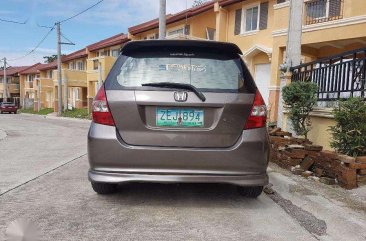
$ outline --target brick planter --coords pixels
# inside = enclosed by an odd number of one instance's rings
[[[352,189],[362,185],[366,184],[366,156],[355,158],[330,151],[322,151],[323,147],[318,145],[314,145],[308,140],[300,138],[294,138],[291,133],[285,132],[278,128],[276,128],[269,131],[270,136],[271,148],[270,161],[275,163],[284,168],[291,170],[294,174],[301,175],[307,178],[312,178],[327,184],[334,184],[334,182],[347,189]]]

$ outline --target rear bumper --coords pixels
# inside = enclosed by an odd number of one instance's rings
[[[268,182],[268,177],[266,171],[268,164],[269,149],[268,136],[266,128],[261,128],[249,130],[244,130],[241,136],[233,146],[226,148],[189,148],[167,147],[139,146],[133,146],[125,143],[119,135],[114,127],[92,123],[88,135],[88,157],[90,166],[89,175],[90,180],[96,182],[121,183],[126,182],[179,182],[228,183],[237,185],[248,186],[266,185]]]
[[[180,175],[176,174],[172,175],[163,174],[165,175],[134,173],[136,174],[128,173],[111,173],[94,171],[90,170],[88,174],[89,180],[94,182],[113,183],[140,182],[174,183],[224,183],[242,186],[264,186],[268,184],[268,174],[254,175],[237,176],[227,175]]]

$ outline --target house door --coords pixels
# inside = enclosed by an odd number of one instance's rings
[[[72,88],[72,107],[75,108],[76,106],[77,91],[77,88]]]
[[[270,82],[271,68],[271,64],[259,64],[255,65],[255,81],[258,88],[266,104],[267,105],[268,105],[269,99],[269,88]]]
[[[47,108],[52,108],[53,105],[52,94],[51,92],[46,92],[46,98],[47,104]]]

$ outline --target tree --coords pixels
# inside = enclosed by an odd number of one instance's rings
[[[201,5],[205,3],[207,1],[205,0],[194,0],[193,5],[192,3],[192,7],[200,6]]]
[[[57,60],[57,55],[56,54],[52,54],[54,55],[46,56],[42,57],[46,60],[43,62],[47,63],[50,63],[56,60]],[[66,55],[61,55],[61,57],[65,56]]]
[[[366,104],[363,99],[358,97],[359,98],[350,98],[347,100],[339,101],[339,106],[333,110],[334,118],[336,125],[329,127],[333,138],[330,143],[332,147],[336,149],[340,153],[356,157],[359,156],[366,155]]]
[[[311,82],[296,81],[288,85],[283,88],[283,99],[288,108],[290,121],[294,130],[297,135],[304,136],[307,140],[307,135],[310,130],[311,122],[309,116],[313,108],[317,101],[316,93],[318,89],[317,85]]]

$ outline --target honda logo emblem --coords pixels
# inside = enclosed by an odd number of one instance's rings
[[[174,92],[174,97],[175,101],[180,102],[185,102],[187,100],[188,94],[187,92],[179,91],[180,92],[176,91],[178,92]]]

